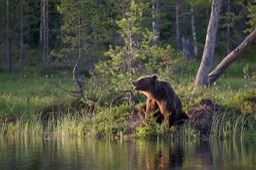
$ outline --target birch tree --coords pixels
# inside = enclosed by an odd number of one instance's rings
[[[155,45],[157,44],[157,40],[159,36],[159,8],[160,4],[159,0],[155,0],[157,1],[153,4],[152,5],[152,26],[153,40],[153,44]]]
[[[198,55],[198,51],[197,42],[196,34],[195,21],[194,7],[193,6],[192,0],[190,0],[189,4],[190,2],[191,16],[191,25],[192,33],[193,41],[194,51],[194,55]]]

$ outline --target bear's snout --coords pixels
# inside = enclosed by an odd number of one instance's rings
[[[131,87],[135,90],[136,90],[136,81],[134,81],[131,83]]]
[[[133,86],[136,84],[134,80],[131,84]]]

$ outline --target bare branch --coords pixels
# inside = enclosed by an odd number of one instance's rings
[[[80,91],[74,91],[66,89],[62,87],[58,84],[55,84],[55,88],[56,87],[66,92],[70,95],[77,97],[84,97],[80,95],[83,93],[79,90]]]
[[[229,65],[243,53],[245,49],[251,45],[256,39],[256,30],[255,28],[253,32],[244,39],[242,43],[226,56],[221,62],[212,72],[208,74],[208,80],[209,84],[212,84],[215,80],[219,78],[219,77]]]

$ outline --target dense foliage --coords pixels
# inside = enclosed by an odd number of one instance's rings
[[[211,1],[198,0],[194,1],[188,0],[181,1],[153,0],[149,1],[141,0],[126,1],[114,0],[99,1],[87,0],[72,1],[64,0],[56,0],[52,1],[44,0],[39,1],[37,0],[23,1],[5,0],[0,2],[0,14],[1,18],[0,25],[0,48],[1,70],[8,70],[8,58],[11,57],[13,67],[11,69],[18,70],[21,62],[20,60],[24,60],[24,68],[35,65],[43,65],[43,55],[42,51],[44,46],[44,29],[43,15],[47,11],[48,21],[48,38],[47,36],[49,47],[48,52],[49,64],[55,64],[65,67],[72,67],[78,56],[82,55],[82,61],[81,65],[82,69],[88,71],[92,70],[99,60],[105,58],[104,54],[119,50],[121,56],[123,52],[130,53],[134,60],[140,60],[145,63],[146,62],[145,55],[139,52],[143,50],[150,52],[153,45],[163,49],[170,44],[175,49],[182,50],[190,59],[195,57],[195,51],[192,48],[196,45],[199,51],[196,55],[200,57],[205,39],[206,31],[209,18]],[[255,28],[255,0],[238,1],[236,0],[228,0],[223,2],[221,14],[220,28],[217,37],[216,53],[224,55],[235,47],[245,36],[245,31],[249,31]],[[47,1],[47,10],[44,10],[44,5]],[[9,23],[7,28],[7,19],[8,17]],[[194,33],[192,27],[196,28]],[[24,47],[24,51],[19,49]],[[7,54],[9,49],[10,56]],[[6,42],[10,42],[9,46]],[[192,24],[192,17],[194,21]]]

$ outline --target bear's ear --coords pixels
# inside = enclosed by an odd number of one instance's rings
[[[158,79],[158,75],[157,74],[153,74],[152,76],[153,80],[157,80]]]

